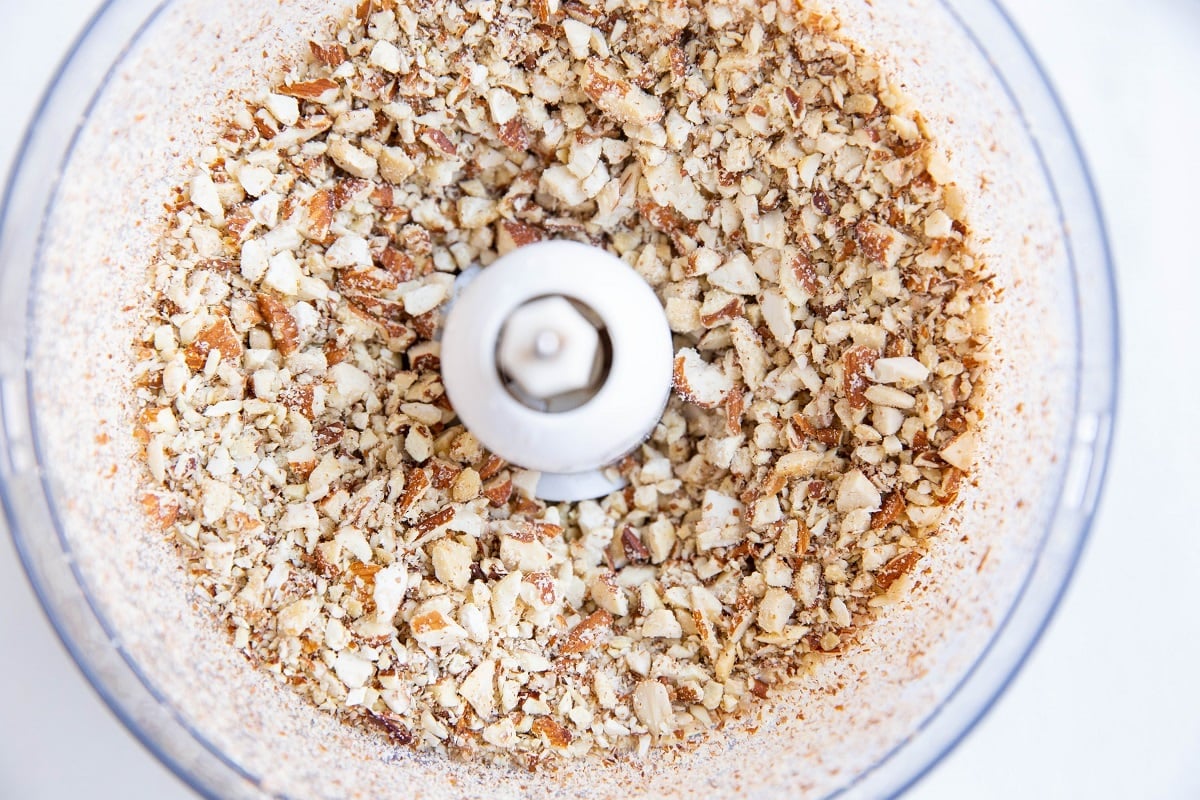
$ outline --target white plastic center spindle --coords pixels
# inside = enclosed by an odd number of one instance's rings
[[[583,404],[595,394],[605,378],[605,343],[595,322],[565,296],[551,296],[533,300],[523,305],[511,314],[501,329],[497,355],[502,377],[510,381],[509,388],[527,405],[540,411],[565,411]]]
[[[544,473],[537,494],[547,500],[569,500],[600,496],[622,484],[603,470],[637,447],[657,425],[669,397],[674,350],[664,311],[653,291],[633,269],[605,250],[574,242],[551,241],[520,248],[484,268],[464,286],[449,311],[443,331],[441,357],[443,379],[447,394],[463,424],[490,450],[513,464]]]
[[[534,348],[536,356],[540,359],[550,359],[559,354],[562,347],[562,342],[559,334],[553,330],[546,329],[538,332],[535,339]]]

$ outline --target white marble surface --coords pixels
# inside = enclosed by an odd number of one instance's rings
[[[1004,0],[1046,66],[1081,134],[1106,209],[1118,265],[1124,328],[1125,378],[1115,460],[1099,523],[1065,603],[1030,662],[990,715],[950,756],[907,795],[918,800],[971,797],[1200,798],[1200,621],[1193,587],[1200,574],[1200,537],[1196,507],[1200,436],[1194,414],[1200,392],[1200,361],[1196,347],[1200,274],[1200,148],[1195,135],[1200,126],[1200,4],[1186,0]],[[107,711],[64,653],[33,598],[7,536],[0,535],[0,799],[59,800],[76,797],[169,800],[194,796],[150,757]],[[25,122],[66,49],[98,4],[97,0],[0,0],[0,84],[6,105],[0,121],[0,169],[11,163]]]

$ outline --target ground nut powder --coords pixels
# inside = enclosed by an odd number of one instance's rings
[[[181,182],[153,278],[155,299],[138,346],[139,436],[149,468],[143,508],[176,542],[192,579],[229,629],[235,647],[322,708],[411,747],[536,767],[590,754],[608,757],[687,741],[781,690],[815,659],[837,657],[881,606],[899,598],[973,462],[986,349],[988,280],[968,248],[963,200],[919,113],[861,51],[837,37],[835,19],[767,4],[609,3],[603,9],[535,0],[531,3],[366,3],[331,37],[319,35],[283,82],[252,97]],[[636,269],[659,294],[676,338],[675,395],[647,444],[618,465],[630,488],[594,502],[548,506],[533,495],[538,476],[490,455],[457,421],[440,384],[437,336],[456,272],[544,238],[568,238],[608,248]]]

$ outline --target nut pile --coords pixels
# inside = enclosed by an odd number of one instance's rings
[[[899,598],[972,462],[986,347],[987,278],[966,246],[963,200],[914,107],[859,50],[836,36],[836,22],[783,1],[613,0],[603,5],[553,0],[367,0],[330,39],[315,43],[273,91],[247,101],[171,202],[134,382],[144,406],[136,425],[148,466],[145,512],[175,539],[199,592],[228,626],[235,647],[320,706],[413,747],[534,767],[589,753],[610,756],[688,740],[778,691],[813,658],[845,649],[876,607]],[[630,487],[598,501],[549,506],[532,495],[538,475],[501,462],[458,423],[440,384],[437,331],[457,271],[552,236],[604,246],[631,264],[660,295],[676,337],[675,394],[649,443],[618,465]]]

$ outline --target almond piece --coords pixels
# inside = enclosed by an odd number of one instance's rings
[[[495,687],[496,663],[494,659],[486,659],[477,666],[462,682],[459,686],[458,692],[469,703],[481,720],[488,721],[494,716],[496,708],[496,691]]]
[[[887,591],[895,581],[912,570],[922,557],[920,553],[915,551],[909,551],[893,558],[879,570],[874,575],[876,586],[882,591]]]
[[[267,322],[276,349],[285,357],[290,355],[298,349],[300,335],[298,326],[295,319],[286,306],[279,300],[273,296],[265,293],[259,293],[256,297],[259,310],[263,318]]]
[[[340,91],[340,85],[328,78],[320,78],[314,80],[282,85],[279,90],[282,94],[302,100],[306,100],[325,105],[335,101]]]
[[[880,529],[892,524],[898,519],[905,509],[905,501],[899,492],[893,491],[886,495],[879,510],[873,513],[871,519],[871,529]]]
[[[845,474],[840,481],[836,502],[836,507],[839,512],[845,513],[861,509],[874,511],[880,508],[882,500],[879,491],[861,470],[855,469]]]
[[[674,389],[683,400],[705,408],[716,408],[722,404],[726,396],[733,388],[733,380],[719,366],[705,362],[698,352],[691,348],[683,348],[678,352],[674,367]]]
[[[217,350],[222,358],[235,362],[241,359],[243,352],[241,337],[237,335],[227,317],[222,317],[203,330],[185,351],[185,363],[194,371],[204,367],[210,351]]]
[[[601,110],[613,117],[622,124],[649,125],[661,120],[664,112],[662,104],[658,99],[623,79],[612,75],[599,59],[589,59],[583,77],[583,90]]]
[[[570,732],[563,726],[547,716],[540,716],[534,720],[531,726],[531,731],[545,738],[548,744],[556,748],[563,748],[570,744],[573,738]]]
[[[856,409],[865,408],[869,403],[866,391],[873,386],[869,377],[872,367],[878,359],[878,352],[862,346],[856,346],[847,351],[842,357],[843,373],[843,390],[852,407]]]
[[[613,618],[609,612],[602,609],[594,612],[584,619],[567,634],[560,649],[563,654],[577,654],[585,652],[598,644],[611,633]]]
[[[643,723],[652,735],[660,736],[672,733],[676,727],[669,694],[666,686],[656,680],[646,680],[639,683],[634,691],[633,702],[634,711],[639,721]]]

